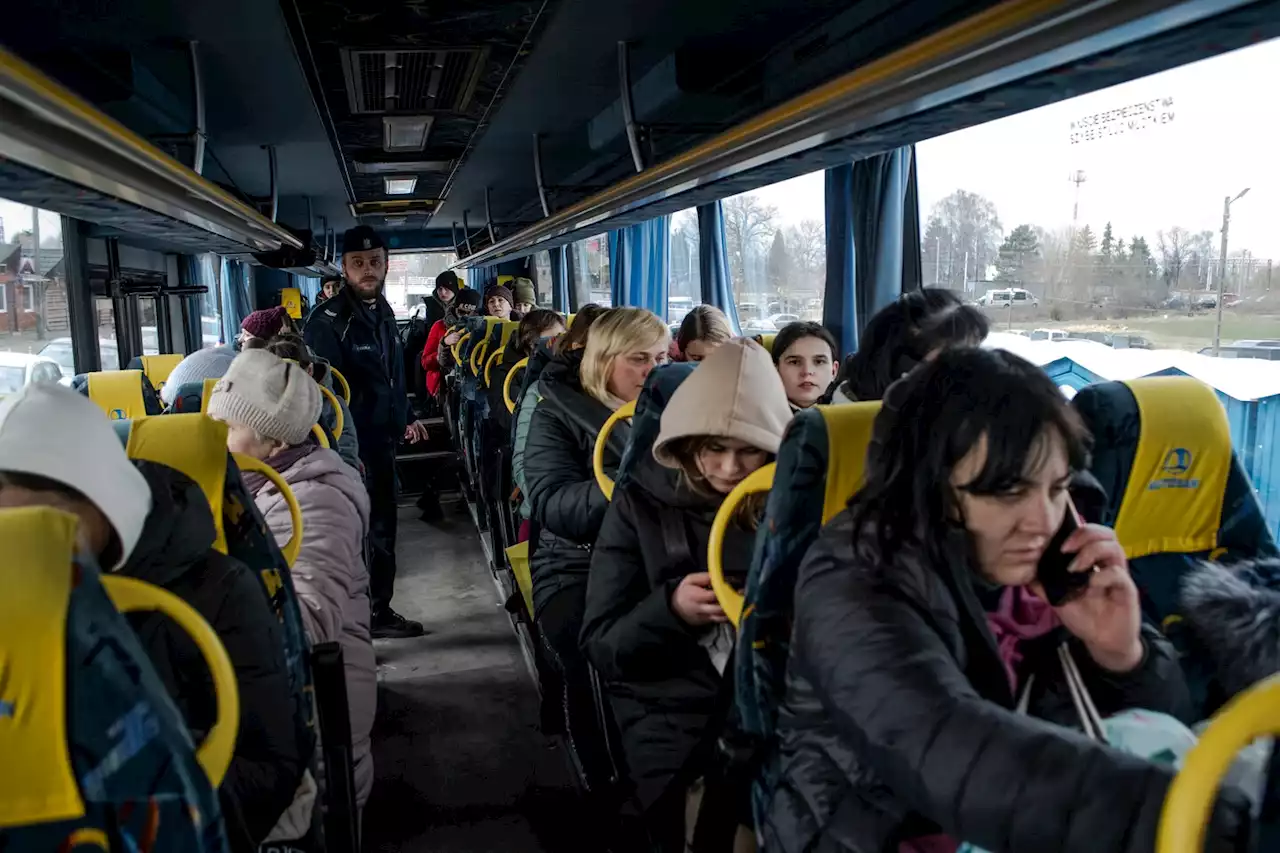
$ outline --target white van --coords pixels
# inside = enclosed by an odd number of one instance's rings
[[[1023,288],[1010,288],[999,290],[988,290],[979,300],[980,305],[991,307],[1002,307],[1025,306],[1038,307],[1038,300],[1036,296]]]

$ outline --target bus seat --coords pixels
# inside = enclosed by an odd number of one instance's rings
[[[329,372],[333,377],[335,383],[341,386],[340,391],[343,401],[350,406],[351,398],[351,391],[350,386],[344,375],[330,364],[328,367]]]
[[[757,481],[738,485],[744,492],[769,490],[764,519],[759,526],[743,595],[728,588],[721,573],[715,590],[727,615],[738,614],[739,650],[751,650],[738,656],[735,669],[737,706],[745,732],[757,739],[767,739],[773,733],[777,709],[785,688],[784,680],[790,642],[790,621],[799,566],[824,525],[842,511],[861,484],[879,401],[814,407],[797,413],[785,434],[775,462],[752,475]],[[713,531],[726,525],[734,509],[728,497],[718,513]],[[714,583],[720,558],[718,551],[708,556]]]
[[[297,288],[288,287],[290,288],[282,288],[280,292],[280,303],[286,310],[287,315],[296,321],[302,319],[302,298],[301,291]]]
[[[663,411],[678,387],[690,375],[696,363],[674,363],[652,370],[635,404],[635,413],[631,421],[631,427],[617,472],[617,483],[622,484],[629,482],[639,460],[650,454],[658,436]]]
[[[1210,387],[1191,377],[1151,377],[1120,382],[1109,382],[1087,386],[1072,401],[1094,438],[1091,469],[1108,496],[1097,520],[1114,528],[1127,555],[1146,618],[1162,628],[1183,654],[1183,664],[1197,702],[1202,708],[1226,697],[1211,698],[1211,674],[1179,628],[1180,590],[1184,576],[1204,559],[1228,561],[1277,555],[1277,548],[1249,479],[1233,449],[1225,410]]]
[[[143,371],[136,370],[102,371],[76,375],[71,382],[73,388],[88,397],[106,413],[110,420],[130,420],[160,413],[164,409],[152,384]]]
[[[758,334],[752,337],[768,351],[772,353],[773,346],[776,335],[775,333],[769,333],[765,334]]]
[[[531,617],[534,612],[529,556],[529,543],[525,541],[507,548],[506,553],[519,590],[527,608],[527,612]]]
[[[158,389],[163,387],[169,376],[179,363],[183,360],[184,356],[180,354],[162,354],[158,355],[135,356],[128,365],[129,370],[142,370],[154,387]]]
[[[239,722],[237,685],[225,652],[213,631],[188,605],[159,589],[133,579],[100,574],[94,564],[76,561],[76,517],[43,506],[0,510],[0,537],[7,555],[0,566],[0,670],[0,754],[5,755],[5,772],[0,775],[0,848],[33,850],[130,849],[132,840],[150,838],[156,849],[178,849],[209,853],[226,849],[216,789],[230,762]],[[183,720],[121,611],[153,607],[164,611],[192,633],[213,674],[218,707],[215,725],[199,750],[193,747]],[[128,760],[119,760],[120,750],[128,748]]]
[[[291,684],[308,705],[302,709],[305,724],[313,737],[316,720],[308,661],[309,648],[290,569],[302,537],[301,516],[291,490],[269,466],[227,451],[227,426],[199,413],[174,414],[163,417],[115,424],[130,459],[150,461],[176,469],[197,484],[209,502],[216,528],[214,548],[249,567],[262,581],[267,598],[281,624]],[[284,549],[280,548],[240,476],[242,470],[253,470],[271,478],[289,505],[294,521],[294,535]]]
[[[574,320],[576,316],[576,313],[570,313],[565,316],[565,327],[566,331],[571,328]]]
[[[483,375],[483,371],[489,355],[505,344],[519,327],[519,321],[501,320],[486,316],[486,326],[479,342],[472,350],[469,356],[470,373],[480,379]]]
[[[512,386],[514,378],[523,370],[526,368],[529,362],[529,357],[525,357],[516,362],[508,372],[503,384],[503,394],[504,402],[509,413],[514,413],[516,406],[516,402],[512,396]]]
[[[208,400],[218,379],[212,378],[182,383],[177,387],[173,401],[165,411],[169,413],[202,413],[206,411]]]

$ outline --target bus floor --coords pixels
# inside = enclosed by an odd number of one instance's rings
[[[373,736],[375,783],[364,812],[363,851],[544,853],[589,849],[591,843],[573,831],[583,823],[572,772],[561,744],[539,733],[539,696],[464,503],[445,501],[445,521],[428,526],[407,497],[400,511],[397,549],[398,569],[394,607],[405,616],[422,622],[428,634],[418,639],[377,641],[378,675],[378,711]]]

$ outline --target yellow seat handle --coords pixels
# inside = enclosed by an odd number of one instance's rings
[[[319,446],[325,449],[330,449],[330,444],[326,435],[323,429],[319,424],[314,424],[311,429],[311,433],[316,439]]]
[[[462,347],[471,336],[471,332],[465,332],[453,346],[451,349],[455,363],[461,364],[461,357],[460,353]]]
[[[604,454],[609,435],[620,420],[632,418],[635,414],[636,402],[632,401],[624,404],[608,418],[599,431],[594,447],[593,456],[593,469],[596,480],[601,490],[608,500],[612,500],[615,487],[614,481],[608,477],[604,470]]]
[[[485,354],[488,348],[489,340],[486,338],[478,343],[473,349],[470,357],[469,364],[472,376],[480,377],[481,368],[484,363]]]
[[[176,622],[195,642],[212,676],[216,705],[216,718],[203,743],[198,747],[196,757],[214,789],[218,788],[225,776],[233,755],[240,721],[240,702],[236,678],[231,662],[221,641],[210,625],[186,602],[164,589],[134,578],[117,575],[103,575],[101,579],[105,589],[117,609],[122,612],[157,611]]]
[[[341,387],[341,392],[344,402],[349,405],[351,400],[351,390],[348,382],[341,372],[330,366],[329,371]]]
[[[263,475],[279,490],[287,505],[290,513],[292,529],[292,536],[281,549],[290,568],[294,565],[301,547],[303,530],[303,522],[300,508],[292,490],[282,476],[267,464],[253,457],[238,453],[233,453],[233,458],[241,471],[252,471]]]
[[[1168,791],[1162,811],[1156,848],[1159,853],[1199,853],[1204,849],[1205,836],[1220,785],[1239,751],[1260,736],[1280,734],[1280,675],[1272,675],[1238,695],[1216,715],[1188,755]]]
[[[513,379],[518,372],[526,367],[530,358],[526,357],[515,363],[509,372],[504,382],[503,391],[504,401],[509,413],[513,413],[516,406],[516,402],[511,395],[511,388]]]
[[[505,352],[505,344],[496,351],[486,360],[484,370],[484,379],[486,387],[490,384],[491,376],[491,372],[494,365],[501,359]]]
[[[744,596],[725,579],[723,563],[723,549],[726,532],[740,503],[752,494],[767,492],[772,488],[776,469],[776,463],[769,463],[753,472],[738,484],[724,499],[711,526],[708,542],[708,569],[713,590],[721,607],[735,629],[739,626],[744,605]]]
[[[342,407],[339,403],[337,397],[327,388],[321,384],[317,384],[323,396],[328,399],[335,412],[335,424],[333,432],[336,440],[342,435],[344,427],[344,416]]]

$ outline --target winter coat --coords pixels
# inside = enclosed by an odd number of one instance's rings
[[[386,300],[380,295],[371,307],[360,301],[349,287],[345,287],[310,315],[304,330],[304,340],[315,353],[341,372],[351,385],[350,410],[362,440],[369,448],[395,448],[403,437],[409,413],[402,343],[394,314]]]
[[[555,357],[543,371],[524,449],[523,466],[532,521],[538,532],[530,559],[535,615],[554,594],[567,587],[586,584],[591,549],[609,503],[597,484],[591,464],[597,433],[613,412],[582,389],[580,377],[583,350]],[[620,459],[631,428],[621,423],[612,433],[606,466],[612,470]]]
[[[1077,719],[1055,651],[1066,635],[1061,629],[1025,644],[1019,684],[1035,673],[1028,716],[1015,714],[1015,698],[981,605],[963,531],[955,532],[946,552],[956,559],[940,567],[917,551],[855,556],[853,519],[847,510],[827,525],[801,566],[795,596],[794,630],[773,764],[778,781],[761,826],[766,850],[874,853],[896,850],[902,840],[939,833],[1006,853],[1150,853],[1172,770],[1089,740],[1080,731],[1045,724],[1076,725]],[[1172,649],[1154,630],[1144,629],[1146,656],[1137,670],[1120,676],[1096,666],[1079,640],[1068,641],[1089,692],[1103,717],[1127,708],[1145,708],[1187,718],[1191,699]],[[1224,793],[1209,834],[1216,839],[1236,835],[1246,821],[1241,800]]]
[[[294,723],[297,703],[291,690],[280,626],[270,607],[262,583],[248,567],[213,550],[215,531],[211,508],[197,484],[182,474],[161,464],[137,462],[152,489],[153,506],[138,544],[120,573],[158,585],[189,603],[215,630],[227,652],[236,675],[241,710],[239,729],[231,765],[219,791],[231,849],[236,853],[254,852],[292,801],[310,755],[303,755]],[[160,614],[130,617],[140,640],[198,742],[215,720],[216,708],[211,679],[200,652],[186,634]]]
[[[671,608],[671,596],[685,575],[705,571],[710,528],[721,501],[696,494],[678,481],[678,475],[647,457],[637,462],[630,480],[616,489],[592,553],[582,640],[584,651],[603,679],[621,736],[626,762],[642,805],[649,808],[672,783],[685,786],[702,775],[730,699],[702,640],[717,628],[688,626]],[[750,563],[754,534],[732,524],[725,537],[725,565],[745,569]]]
[[[343,431],[337,438],[337,451],[344,461],[358,472],[363,478],[363,465],[359,453],[358,429],[349,407],[336,387],[329,365],[321,359],[317,359],[316,379],[328,390],[333,393],[343,417]],[[320,421],[321,425],[332,434],[337,425],[337,415],[329,401],[325,398]]]
[[[439,393],[443,383],[443,368],[440,361],[439,354],[440,348],[444,338],[448,333],[448,326],[444,320],[439,320],[431,326],[421,357],[421,362],[426,374],[426,386],[428,393],[434,396]]]
[[[339,640],[343,653],[351,727],[357,802],[363,808],[373,783],[371,735],[376,706],[376,662],[370,634],[369,580],[364,559],[364,541],[368,526],[370,509],[368,494],[356,473],[334,452],[310,443],[286,450],[269,460],[292,490],[303,516],[303,541],[291,571],[307,634],[312,644]],[[279,545],[283,546],[293,534],[289,508],[279,491],[260,474],[247,473],[242,476]]]
[[[512,474],[513,482],[523,495],[528,495],[524,473],[524,452],[530,424],[538,395],[536,389],[543,370],[553,357],[551,342],[545,342],[536,347],[520,378],[518,395],[514,395],[516,408],[512,415]],[[525,500],[521,504],[521,515],[526,519],[530,517],[529,501]]]

